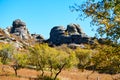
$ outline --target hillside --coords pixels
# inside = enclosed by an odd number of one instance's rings
[[[0,80],[52,80],[102,80],[120,80],[120,45],[112,42],[112,41],[102,38],[99,39],[94,37],[90,37],[85,34],[80,27],[80,25],[76,24],[69,24],[66,29],[62,26],[56,26],[51,29],[50,34],[50,38],[46,40],[39,34],[31,34],[27,28],[25,22],[24,22],[19,19],[17,19],[13,21],[12,26],[5,29],[0,29]]]
[[[45,42],[46,44],[46,42],[52,45],[56,45],[69,44],[73,44],[73,43],[78,45],[83,44],[94,44],[96,39],[99,43],[103,43],[107,40],[103,38],[98,39],[97,38],[93,37],[90,37],[85,34],[87,33],[84,33],[79,24],[71,24],[67,25],[67,26],[66,30],[63,26],[56,26],[51,29],[50,34],[50,38],[45,40],[43,36],[40,35],[42,34],[31,34],[29,31],[29,29],[27,29],[26,25],[27,24],[19,19],[17,19],[12,22],[12,26],[8,27],[5,29],[0,29],[0,42],[5,43],[14,43],[20,47],[20,46],[22,47],[23,45],[27,45],[27,46],[37,43],[35,42],[43,43]]]

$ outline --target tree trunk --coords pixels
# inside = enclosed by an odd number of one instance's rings
[[[44,76],[44,70],[43,69],[41,70],[42,72],[41,76]]]
[[[59,75],[66,64],[67,63],[63,64],[64,65],[60,68],[59,69],[58,74],[57,72],[54,78],[54,80],[56,80],[58,75]]]
[[[51,72],[50,76],[52,77],[53,75],[53,70],[51,65],[50,73]]]
[[[17,69],[14,69],[16,77],[18,74],[17,73]]]
[[[14,65],[10,66],[14,69],[15,75],[16,77],[17,75],[18,66]]]
[[[57,78],[57,77],[61,71],[60,69],[56,75],[55,74],[54,80],[58,79]]]
[[[53,75],[53,68],[52,63],[53,62],[49,61],[50,65],[50,73],[51,71],[50,77],[54,76]]]

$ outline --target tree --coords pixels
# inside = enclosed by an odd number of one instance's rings
[[[85,71],[83,70],[87,68],[86,67],[90,66],[91,62],[92,55],[92,51],[90,50],[77,48],[75,51],[76,55],[76,56],[78,59],[79,63],[78,64],[78,68],[82,69],[82,71]]]
[[[4,67],[5,69],[4,65],[7,64],[8,64],[8,63],[12,58],[13,52],[14,54],[14,49],[12,45],[8,44],[1,44],[0,47],[0,61],[3,65],[2,69],[4,72]]]
[[[92,18],[91,25],[100,26],[97,29],[97,31],[102,37],[105,33],[106,35],[106,37],[113,40],[113,41],[118,42],[120,37],[120,7],[119,9],[120,5],[120,0],[87,0],[86,2],[81,5],[75,4],[75,5],[70,7],[71,10],[74,11],[78,11],[76,12],[81,11],[79,12],[80,16],[79,15],[80,19],[88,17]]]
[[[99,45],[96,49],[95,53],[92,57],[92,64],[95,70],[98,70],[100,72],[112,74],[119,73],[120,71],[120,45],[119,47],[115,47],[106,45]]]
[[[12,55],[14,51],[13,46],[8,44],[3,44],[1,49],[0,50],[0,55],[2,64],[7,64],[7,61],[12,58]]]
[[[53,78],[51,79],[56,80],[58,75],[60,74],[63,69],[71,67],[75,62],[74,63],[75,57],[75,55],[71,53],[72,54],[59,50],[58,50],[54,48],[49,47],[47,44],[36,44],[36,45],[30,48],[30,52],[29,57],[30,62],[29,64],[36,67],[36,70],[41,70],[42,72],[41,76],[42,75],[43,78],[45,76],[44,73],[46,69],[50,71],[51,75],[50,73],[50,78]]]
[[[46,46],[48,45],[37,44],[35,45],[29,49],[30,51],[29,59],[30,63],[29,64],[36,67],[36,70],[41,70],[42,72],[42,74],[40,75],[44,76],[44,70],[46,66],[47,62],[47,56],[46,58],[47,54],[46,52],[48,48]]]
[[[55,80],[56,80],[57,76],[60,74],[63,69],[72,67],[76,62],[76,59],[75,54],[70,53],[70,54],[67,53],[63,51],[57,51],[57,53],[53,55],[56,55],[51,58],[54,58],[49,60],[51,60],[53,69],[55,74],[54,79]]]
[[[27,66],[28,62],[28,54],[26,53],[17,53],[13,55],[13,60],[14,64],[12,65],[11,65],[14,70],[16,77],[18,75],[17,72],[18,70]]]

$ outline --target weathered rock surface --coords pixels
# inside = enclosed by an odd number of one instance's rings
[[[14,20],[11,27],[7,27],[6,29],[0,29],[0,43],[10,43],[16,47],[18,49],[20,49],[24,47],[24,46],[28,46],[37,43],[35,42],[40,42],[41,44],[44,40],[44,39],[41,35],[37,34],[30,34],[27,28],[26,29],[26,24],[19,19],[15,19],[17,20]]]
[[[91,38],[86,35],[82,30],[78,24],[69,24],[68,26],[67,24],[67,29],[66,29],[62,26],[56,26],[51,29],[49,42],[56,45],[67,44],[73,43],[77,44],[86,43],[91,43],[89,44],[93,43],[93,39],[92,41]]]
[[[71,24],[67,25],[67,27],[66,32],[67,30],[69,35],[75,34],[79,34],[83,33],[81,27],[80,29],[80,25],[76,24]]]
[[[92,37],[88,37],[83,31],[80,27],[80,25],[76,24],[71,24],[67,25],[67,28],[65,28],[62,26],[56,26],[52,28],[50,34],[50,38],[47,40],[46,40],[39,34],[30,34],[27,28],[26,29],[26,24],[22,21],[19,19],[15,19],[17,20],[13,21],[12,26],[7,28],[8,29],[1,29],[0,27],[0,43],[10,43],[15,44],[13,45],[17,48],[23,48],[25,46],[29,46],[35,44],[37,42],[41,43],[48,42],[51,46],[64,44],[68,44],[68,47],[74,48],[79,47],[84,48],[83,44],[85,43],[88,44],[92,44],[94,43],[96,38]],[[102,39],[97,39],[98,42],[104,44],[106,41],[106,39],[102,38],[104,39],[100,38]]]
[[[44,40],[43,36],[39,34],[31,34],[31,35],[36,42],[42,43]]]
[[[26,24],[19,19],[16,19],[14,22],[13,20],[12,27],[9,29],[10,33],[17,35],[15,36],[20,36],[21,39],[26,40],[30,38],[30,36],[29,32],[26,27]]]

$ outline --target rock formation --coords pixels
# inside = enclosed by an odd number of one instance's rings
[[[88,37],[82,30],[78,24],[69,24],[68,26],[67,24],[67,29],[63,28],[65,27],[60,26],[56,26],[51,29],[49,42],[52,44],[58,45],[65,44],[69,44],[73,43],[77,44],[86,43],[91,43],[89,44],[93,43],[93,42],[92,38]]]
[[[26,24],[19,19],[15,19],[17,20],[13,21],[12,26],[5,29],[0,29],[0,43],[9,43],[13,44],[16,48],[20,49],[21,48],[24,46],[28,46],[37,43],[35,42],[40,42],[41,44],[44,40],[44,39],[41,35],[37,34],[30,34],[26,27]]]
[[[39,34],[31,34],[31,35],[35,41],[36,42],[42,43],[44,40],[43,36],[42,36]]]
[[[82,30],[78,24],[71,24],[67,25],[67,27],[66,31],[67,31],[69,35],[78,34],[84,33],[82,31]]]
[[[51,29],[50,34],[50,38],[48,40],[44,40],[44,39],[41,35],[37,34],[30,34],[26,27],[26,24],[22,21],[19,19],[17,19],[13,21],[12,25],[13,26],[6,29],[1,29],[0,27],[0,43],[11,43],[15,45],[15,47],[20,48],[24,47],[22,46],[27,46],[35,44],[37,42],[41,43],[48,42],[51,46],[64,44],[68,44],[69,47],[74,48],[80,46],[78,47],[84,48],[84,46],[79,44],[85,43],[86,44],[91,44],[96,43],[93,41],[97,38],[89,37],[87,36],[80,27],[80,25],[76,24],[71,24],[67,25],[67,28],[65,28],[62,26],[56,26]],[[106,39],[102,38],[104,39],[100,38],[102,39],[97,39],[98,42],[104,44],[106,41]]]
[[[15,19],[17,20],[13,21],[12,27],[11,27],[9,31],[10,31],[10,33],[17,35],[15,36],[20,36],[21,39],[26,40],[30,38],[30,36],[29,32],[26,27],[26,24],[19,19]]]

